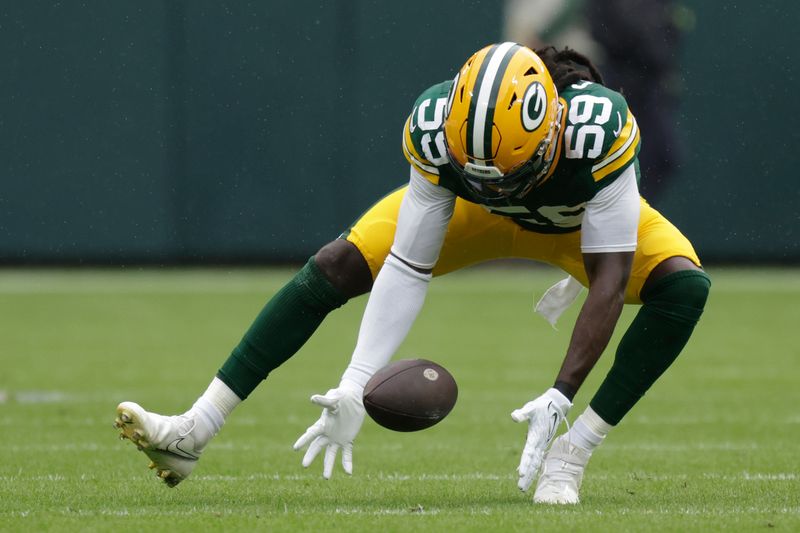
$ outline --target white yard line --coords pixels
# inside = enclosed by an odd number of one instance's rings
[[[737,474],[723,474],[712,472],[699,472],[690,474],[651,474],[644,472],[599,473],[591,475],[591,479],[595,481],[633,480],[650,481],[678,481],[698,479],[732,482],[757,482],[800,481],[800,474],[793,472],[764,473],[743,471]],[[512,474],[501,475],[487,472],[474,472],[461,474],[432,474],[410,475],[395,473],[364,474],[360,477],[367,481],[412,482],[437,481],[459,482],[478,481],[507,481],[516,480],[516,476]],[[317,480],[321,477],[315,473],[286,474],[272,473],[256,473],[243,476],[239,475],[194,475],[191,479],[197,481],[224,482],[268,481],[310,481]],[[85,474],[75,475],[50,474],[30,476],[20,474],[0,476],[1,482],[38,481],[57,482],[94,479],[94,476]]]
[[[630,445],[617,445],[607,444],[604,448],[608,450],[630,452],[642,451],[647,452],[675,453],[698,452],[735,452],[761,450],[767,449],[755,443],[736,443],[722,442],[720,443],[700,443],[689,445],[644,444]],[[4,446],[3,451],[9,453],[35,453],[74,452],[116,451],[122,448],[114,442],[113,433],[109,433],[110,444],[105,444],[92,442],[45,444],[20,444]],[[214,444],[211,448],[216,453],[262,452],[272,450],[282,450],[286,447],[279,443],[254,443],[248,444],[233,442],[222,442]]]
[[[24,518],[41,515],[85,516],[141,516],[152,517],[156,516],[173,517],[208,515],[235,516],[252,513],[251,509],[236,511],[224,506],[210,506],[201,508],[196,507],[172,510],[160,510],[149,508],[109,508],[93,510],[80,509],[48,510],[37,509],[12,512],[5,516]],[[597,516],[652,516],[681,514],[695,516],[750,516],[762,514],[800,515],[800,506],[776,508],[769,507],[709,506],[688,506],[677,509],[671,507],[653,508],[630,508],[626,507],[593,511]],[[457,514],[482,515],[505,514],[507,510],[488,507],[453,508],[443,511],[438,508],[425,508],[419,505],[412,507],[386,508],[380,509],[357,507],[336,507],[334,514],[372,516],[389,515],[412,516],[427,516],[443,514]],[[310,503],[309,507],[293,507],[285,506],[282,511],[259,511],[265,517],[280,515],[318,515],[331,513],[328,509],[313,507]],[[539,507],[537,511],[543,514],[562,514],[564,510],[559,508]]]
[[[148,268],[142,269],[82,269],[52,270],[0,269],[0,294],[152,294],[182,294],[187,293],[210,294],[268,293],[273,292],[291,278],[298,269],[298,268],[230,269],[199,268],[195,269]],[[508,291],[522,291],[541,292],[560,279],[562,273],[555,268],[535,264],[518,266],[478,266],[446,276],[431,285],[431,290],[455,293],[484,292],[473,281],[485,277],[486,271],[501,270],[508,283]],[[778,292],[782,294],[795,294],[800,292],[800,277],[796,268],[772,269],[711,269],[709,273],[714,280],[714,293]]]
[[[282,285],[282,280],[288,281],[295,271],[287,269],[274,270],[268,269],[262,270],[164,269],[126,270],[82,269],[58,271],[14,270],[0,270],[0,294],[173,294],[196,293],[200,294],[272,292]]]
[[[751,451],[765,448],[761,445],[754,442],[734,442],[722,441],[720,442],[698,442],[683,444],[643,443],[622,444],[608,443],[603,446],[604,450],[625,451],[671,452],[708,451]]]

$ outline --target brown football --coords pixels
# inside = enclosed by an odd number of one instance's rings
[[[418,431],[432,426],[445,418],[455,405],[458,393],[457,385],[452,375],[439,364],[423,359],[407,359],[394,362],[381,369],[369,380],[364,389],[363,402],[366,411],[375,422],[388,429],[403,432]]]

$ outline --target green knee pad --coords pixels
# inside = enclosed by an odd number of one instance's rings
[[[643,308],[650,307],[656,312],[673,318],[677,320],[685,320],[696,324],[702,314],[710,290],[711,280],[705,272],[694,270],[684,270],[670,274],[659,280],[645,292],[642,293]]]

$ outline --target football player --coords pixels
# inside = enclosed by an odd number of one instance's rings
[[[352,473],[353,442],[365,417],[361,393],[369,378],[392,358],[421,309],[430,278],[487,260],[514,257],[536,260],[561,267],[569,276],[547,292],[537,307],[552,323],[583,287],[589,288],[553,386],[512,413],[513,420],[527,423],[527,438],[518,468],[519,486],[524,492],[538,479],[533,498],[536,503],[577,504],[583,472],[594,450],[682,351],[702,313],[711,283],[689,241],[638,194],[640,134],[635,118],[622,95],[603,86],[601,76],[587,58],[573,51],[548,48],[536,52],[508,41],[484,47],[469,58],[453,79],[433,86],[420,94],[405,124],[402,147],[411,167],[408,185],[378,201],[343,236],[324,246],[267,304],[206,390],[189,411],[179,416],[158,416],[129,401],[118,405],[116,426],[153,460],[151,465],[171,487],[189,476],[199,456],[234,408],[274,369],[294,354],[309,338],[328,313],[353,297],[371,291],[352,358],[337,387],[311,399],[322,408],[321,417],[294,443],[295,450],[309,446],[301,462],[306,468],[324,450],[323,477],[330,478],[340,449],[344,472]],[[571,407],[573,398],[608,344],[625,302],[642,306],[617,347],[614,363],[588,406],[565,434],[554,436]]]

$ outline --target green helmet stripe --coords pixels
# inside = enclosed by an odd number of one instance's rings
[[[497,97],[508,65],[515,54],[521,47],[516,45],[508,50],[503,58],[492,86],[489,98],[489,105],[487,112],[486,125],[484,135],[484,153],[487,160],[487,164],[491,164],[491,160],[493,156],[492,147],[492,139],[494,120],[494,114],[497,103]]]

